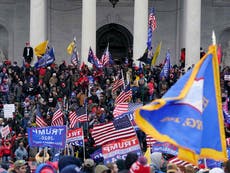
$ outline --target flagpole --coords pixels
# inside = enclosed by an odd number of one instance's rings
[[[125,91],[125,83],[123,71],[121,68],[121,73],[123,81],[124,81],[123,88]]]
[[[83,134],[82,132],[83,138],[83,158],[85,161],[85,155],[86,155],[85,151],[86,147],[85,149],[84,135],[84,132],[82,127],[81,126],[82,130]]]
[[[89,120],[88,122],[89,118],[87,107],[88,105],[87,106],[87,101],[85,101],[85,108],[87,119],[87,139],[89,136]]]
[[[128,116],[129,121],[132,127],[135,132],[135,135],[138,140],[141,151],[141,152],[143,156],[143,152],[142,149],[141,144],[138,137],[135,129],[132,122],[131,121],[128,115],[125,116]]]
[[[216,40],[215,31],[213,29],[212,34],[212,41],[213,45],[216,45]]]

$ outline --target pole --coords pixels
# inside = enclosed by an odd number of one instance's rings
[[[83,129],[82,129],[82,132],[83,132],[83,158],[85,160],[85,149],[87,149],[85,148],[85,142],[84,142],[84,132]],[[81,127],[82,128],[82,127]]]
[[[216,45],[216,40],[215,31],[213,29],[212,34],[212,41],[213,45]]]
[[[123,71],[121,68],[121,73],[123,81],[124,81],[123,88],[125,91],[125,83]]]

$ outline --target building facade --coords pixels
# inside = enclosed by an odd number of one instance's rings
[[[110,47],[110,51],[114,59],[118,62],[122,63],[127,56],[133,55],[133,59],[137,64],[137,59],[144,53],[146,46],[147,39],[148,15],[151,7],[154,7],[156,12],[157,28],[153,33],[152,40],[153,51],[162,40],[162,46],[161,53],[157,60],[157,64],[163,62],[167,50],[170,49],[171,55],[171,60],[173,64],[179,63],[181,48],[186,48],[186,61],[188,66],[198,61],[200,48],[201,46],[206,52],[208,47],[212,42],[211,38],[213,29],[215,31],[218,44],[222,44],[223,54],[222,65],[230,65],[230,31],[229,27],[230,15],[230,2],[227,0],[119,0],[114,9],[109,0],[0,0],[0,60],[4,60],[5,57],[13,61],[22,62],[22,55],[24,46],[26,41],[30,41],[32,47],[45,40],[49,40],[49,45],[53,46],[55,50],[56,61],[59,63],[63,60],[70,62],[70,58],[66,51],[67,45],[73,40],[73,36],[76,36],[78,53],[80,53],[81,60],[86,62],[90,45],[99,58],[109,42]]]

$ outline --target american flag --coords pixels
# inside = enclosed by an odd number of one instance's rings
[[[124,103],[122,102],[127,102],[132,96],[132,91],[129,84],[128,86],[127,84],[127,86],[124,91],[123,91],[119,94],[115,100],[115,104]]]
[[[115,80],[112,86],[112,93],[116,92],[118,88],[124,85],[124,79],[119,77],[117,77],[119,78]]]
[[[152,41],[152,33],[156,28],[157,27],[156,22],[156,20],[155,11],[153,7],[150,11],[148,23],[148,31],[147,46],[149,51],[151,49]]]
[[[152,147],[153,144],[159,141],[157,141],[157,140],[148,135],[146,135],[146,141],[147,147]]]
[[[129,103],[125,102],[127,103],[120,103],[116,105],[113,112],[113,116],[116,117],[124,113],[133,111],[139,107],[143,106],[143,104],[141,103]]]
[[[149,26],[152,30],[153,31],[157,28],[156,19],[155,13],[155,9],[153,7],[150,12],[149,17],[148,24]]]
[[[71,56],[71,62],[74,66],[78,65],[78,52],[77,51],[73,51],[72,55]]]
[[[44,120],[41,114],[40,108],[41,107],[37,106],[36,111],[36,126],[39,127],[44,127],[48,126],[46,122]]]
[[[52,119],[51,125],[54,126],[59,126],[64,125],[63,117],[64,115],[60,108],[58,108],[54,113]]]
[[[78,108],[76,111],[77,117],[77,121],[80,122],[87,122],[88,121],[88,117],[86,111],[86,107],[85,106]]]
[[[104,66],[108,64],[110,59],[109,46],[108,44],[101,58],[101,61]]]
[[[136,136],[136,134],[134,130],[128,117],[129,116],[122,116],[124,117],[119,117],[115,118],[113,122],[98,125],[93,127],[92,134],[92,136],[94,140],[96,145],[103,145],[109,142],[111,142],[118,139],[122,139]]]
[[[177,164],[176,165],[184,167],[191,166],[195,168],[198,168],[196,166],[186,161],[181,160],[177,157],[174,157],[170,159],[169,158],[168,162],[173,164]]]
[[[78,122],[77,118],[76,113],[75,111],[70,111],[69,114],[69,119],[70,123],[69,126],[70,128],[74,128],[76,123]]]

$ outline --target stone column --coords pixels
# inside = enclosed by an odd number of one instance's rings
[[[96,54],[96,0],[82,0],[82,32],[81,51],[81,62],[86,62],[84,63],[89,64],[87,58],[88,60],[88,54],[89,48],[90,46],[95,54]]]
[[[148,0],[135,0],[134,9],[134,32],[133,51],[133,57],[134,63],[138,66],[139,61],[137,61],[144,53],[145,50],[147,46],[148,25]]]
[[[32,47],[33,47],[44,41],[48,39],[47,36],[48,29],[47,26],[47,0],[30,0],[30,43]]]
[[[184,3],[184,30],[186,54],[185,62],[185,66],[186,68],[192,65],[192,64],[196,64],[199,61],[200,57],[200,47],[201,47],[200,43],[201,23],[201,0],[185,0]]]

